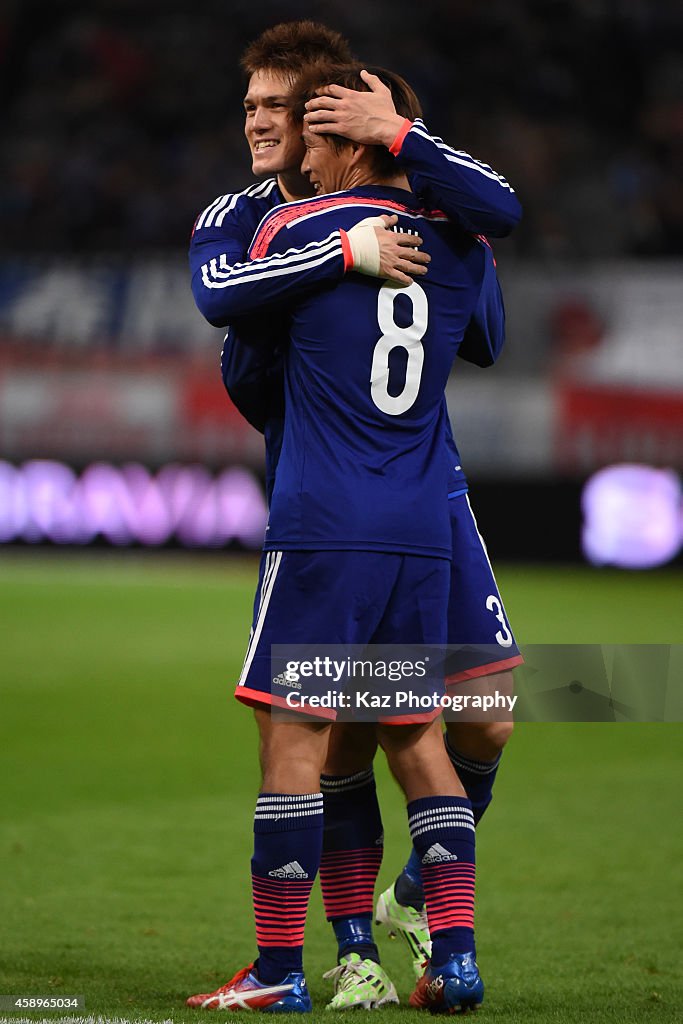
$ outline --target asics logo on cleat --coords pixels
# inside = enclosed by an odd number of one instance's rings
[[[453,953],[445,963],[435,968],[428,964],[422,977],[417,983],[416,987],[409,1000],[411,1007],[429,1009],[434,1013],[457,1013],[475,1009],[484,999],[484,986],[472,953]]]
[[[311,1003],[303,973],[290,973],[279,984],[270,984],[261,982],[254,970],[255,965],[251,964],[241,970],[228,982],[211,994],[201,994],[187,998],[186,1004],[192,1008],[212,1011],[219,1010],[242,1010],[272,1013],[311,1012]]]
[[[427,997],[432,1001],[437,1002],[441,997],[444,984],[444,979],[442,975],[439,975],[428,983],[425,990]]]
[[[292,991],[294,986],[289,984],[241,991],[234,989],[217,997],[216,1009],[240,1008],[245,1009],[264,1009],[276,1002],[283,996]]]

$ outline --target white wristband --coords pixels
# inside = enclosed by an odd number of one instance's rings
[[[375,227],[385,227],[385,223],[381,216],[374,216],[362,220],[346,232],[351,249],[353,260],[352,270],[371,276],[379,277],[380,265],[380,251],[379,242],[375,231]]]

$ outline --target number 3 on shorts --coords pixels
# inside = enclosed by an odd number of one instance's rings
[[[513,639],[506,622],[500,600],[494,595],[489,595],[486,600],[486,606],[487,610],[496,612],[496,620],[501,624],[502,629],[496,632],[495,637],[498,644],[503,647],[511,647]]]
[[[386,414],[396,416],[408,411],[417,399],[424,360],[424,350],[422,342],[428,324],[428,303],[426,293],[416,281],[406,288],[398,288],[387,281],[381,288],[378,297],[378,322],[382,335],[374,348],[370,382],[372,399],[378,408]],[[389,353],[396,348],[403,348],[408,354],[404,386],[400,394],[393,396],[388,393],[389,371]],[[398,326],[394,317],[394,304],[398,295],[408,295],[412,305],[412,323],[405,327]]]

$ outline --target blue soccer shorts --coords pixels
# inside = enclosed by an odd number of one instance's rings
[[[450,570],[450,589],[447,638],[449,649],[445,682],[449,685],[486,675],[506,671],[524,662],[515,641],[494,576],[484,541],[479,532],[467,492],[449,499],[449,505],[452,533],[452,556]]]
[[[272,694],[271,645],[431,645],[442,648],[446,641],[450,567],[447,559],[367,551],[267,551],[262,555],[250,637],[242,672],[234,695],[249,706],[285,706],[281,698]],[[319,717],[333,720],[337,715],[320,710]],[[428,721],[435,714],[417,715],[416,721]]]

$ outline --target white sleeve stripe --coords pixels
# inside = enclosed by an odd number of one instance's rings
[[[457,151],[441,142],[437,142],[437,146],[447,154],[454,155],[471,161],[474,166],[488,171],[495,175],[501,182],[507,183],[506,179],[501,175],[494,171],[492,167],[482,161],[478,160],[465,151]]]
[[[254,195],[253,186],[251,186],[242,192],[225,196],[224,201],[215,205],[213,210],[208,215],[202,226],[206,228],[213,226],[221,226],[224,216],[233,209],[239,198],[245,195]]]
[[[473,157],[465,151],[461,150],[455,150],[451,147],[441,141],[437,141],[438,148],[444,151],[448,154],[455,155],[469,160],[475,165],[493,173],[502,180],[505,181],[504,177],[493,170],[491,166]]]
[[[198,219],[196,224],[195,231],[198,230],[204,226],[204,222],[206,218],[215,208],[219,208],[227,202],[230,196],[226,195],[219,197],[210,204],[202,213]]]
[[[313,243],[303,250],[291,249],[284,253],[247,263],[229,265],[225,256],[220,257],[223,270],[219,270],[216,258],[202,266],[202,279],[205,286],[211,288],[219,288],[241,283],[250,283],[256,280],[262,280],[270,275],[279,276],[283,273],[292,273],[317,266],[329,259],[334,258],[342,252],[340,235],[336,232],[322,243]]]
[[[243,196],[251,196],[258,197],[268,195],[276,185],[276,179],[269,179],[264,182],[259,182],[251,185],[246,189],[238,193],[228,194],[217,197],[212,203],[207,206],[198,219],[195,227],[195,231],[213,226],[220,227],[226,214],[233,209],[238,200]]]
[[[250,284],[262,280],[297,273],[303,270],[311,270],[342,254],[341,241],[337,246],[323,255],[316,254],[317,258],[303,262],[295,260],[280,268],[273,268],[270,264],[267,269],[262,269],[265,261],[261,261],[260,273],[243,274],[239,277],[223,281],[216,281],[209,278],[206,266],[202,266],[202,278],[204,286],[210,289],[219,289],[241,284]]]
[[[476,170],[486,177],[499,183],[502,187],[507,189],[512,192],[512,188],[507,182],[494,172],[488,171],[483,167],[472,163],[471,161],[465,160],[455,156],[451,156],[446,152],[445,156],[448,161]]]
[[[303,262],[312,256],[321,254],[337,247],[340,243],[340,239],[331,235],[323,242],[310,244],[302,249],[291,248],[285,252],[243,263],[229,264],[227,254],[223,254],[217,259],[212,259],[207,265],[212,275],[218,280],[234,276],[236,271],[239,276],[246,276],[260,271],[266,266],[275,266],[285,262],[290,263]]]
[[[239,198],[245,195],[262,198],[268,195],[276,185],[275,179],[255,186],[253,186],[241,193],[235,195],[231,203],[225,209],[220,211],[214,222],[214,226],[221,227],[226,214],[232,210],[236,204]]]
[[[216,214],[223,216],[232,209],[235,205],[239,196],[235,195],[225,197],[225,202],[217,204],[214,208],[208,215],[202,227],[208,228],[214,225]]]
[[[493,170],[491,166],[473,157],[464,150],[456,150],[452,147],[448,145],[439,137],[432,136],[423,128],[416,128],[414,133],[418,134],[432,142],[440,149],[448,153],[465,158],[470,161],[477,168],[482,168],[492,172],[498,178],[502,181],[506,181],[504,177]]]
[[[512,192],[514,191],[504,177],[496,172],[488,165],[478,160],[463,150],[457,151],[443,142],[440,138],[431,136],[423,125],[419,122],[415,122],[411,131],[432,142],[439,150],[443,151],[446,158],[477,171],[492,179],[497,181]]]
[[[336,243],[340,242],[340,233],[339,229],[335,229],[326,238],[307,243],[299,248],[291,247],[282,253],[275,253],[269,256],[257,258],[250,261],[245,265],[249,267],[271,261],[275,262],[283,260],[292,256],[301,255],[305,256],[315,250],[321,251],[328,248]]]

